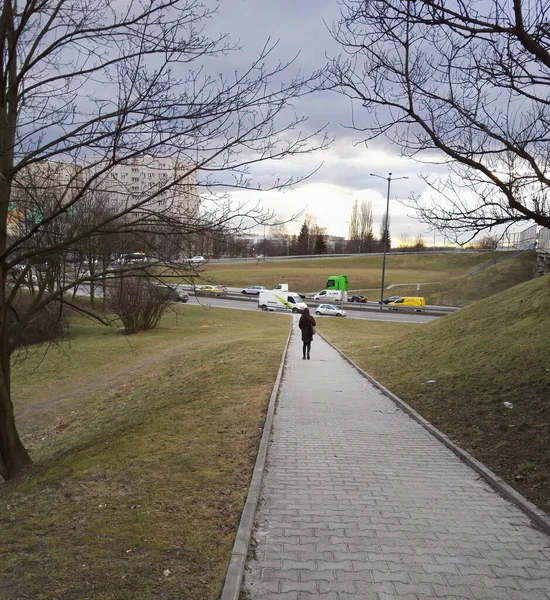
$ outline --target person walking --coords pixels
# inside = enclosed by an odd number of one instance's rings
[[[310,313],[309,309],[305,308],[300,318],[299,323],[299,327],[301,331],[301,335],[303,344],[303,359],[306,360],[306,351],[307,353],[307,359],[310,360],[310,352],[312,339],[315,332],[314,327],[316,326],[316,322],[314,318]]]

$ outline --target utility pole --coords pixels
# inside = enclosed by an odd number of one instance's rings
[[[384,241],[383,256],[382,273],[381,286],[380,307],[381,311],[383,308],[383,301],[385,282],[386,257],[387,251],[389,229],[388,225],[389,221],[389,210],[390,190],[392,178],[392,173],[390,172],[387,178],[377,174],[371,173],[369,174],[372,176],[387,180],[387,191],[386,216],[386,222],[384,228]],[[405,175],[404,177],[395,178],[392,180],[409,179]]]

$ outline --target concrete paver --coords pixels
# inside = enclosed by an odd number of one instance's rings
[[[316,335],[312,347],[311,360],[302,361],[299,331],[294,329],[276,413],[251,554],[245,572],[244,597],[254,600],[332,600],[447,599],[550,600],[550,536],[533,528],[525,514],[491,489],[477,474],[349,365],[334,349]]]

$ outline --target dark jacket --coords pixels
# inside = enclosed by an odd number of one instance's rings
[[[316,322],[314,318],[310,314],[309,319],[302,316],[299,322],[299,327],[301,330],[301,337],[303,342],[311,342],[313,338],[313,327],[316,326]]]

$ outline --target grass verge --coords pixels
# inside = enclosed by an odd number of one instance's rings
[[[431,323],[397,330],[389,329],[384,340],[383,324],[373,325],[367,321],[321,320],[318,329],[367,372],[400,397],[460,446],[472,454],[543,510],[550,513],[550,367],[550,276],[545,276],[512,288]],[[505,402],[513,403],[513,408],[506,408]]]
[[[277,315],[184,307],[176,325],[173,315],[163,318],[161,329],[128,338],[77,318],[70,339],[41,359],[39,354],[15,366],[15,398],[20,427],[33,455],[34,467],[27,475],[0,486],[0,522],[2,529],[0,584],[3,598],[124,600],[129,599],[198,600],[218,598],[253,467],[267,404],[288,332],[288,321]],[[41,407],[42,420],[31,407],[37,402]]]
[[[467,306],[473,302],[487,297],[532,279],[535,265],[535,254],[532,250],[513,257],[499,257],[500,262],[484,270],[467,275],[450,278],[444,282],[426,283],[422,284],[419,292],[416,286],[400,286],[392,289],[391,293],[406,296],[425,296],[427,304],[449,306]]]
[[[348,275],[350,289],[354,290],[380,287],[382,257],[377,255],[352,258],[270,261],[247,264],[223,264],[213,263],[205,268],[204,275],[208,280],[231,287],[245,287],[256,284],[272,288],[279,283],[288,283],[291,291],[314,292],[324,289],[329,276],[344,273]],[[467,253],[463,254],[405,254],[389,255],[387,259],[385,285],[399,283],[435,282],[464,275],[478,267],[502,255],[503,253]]]

